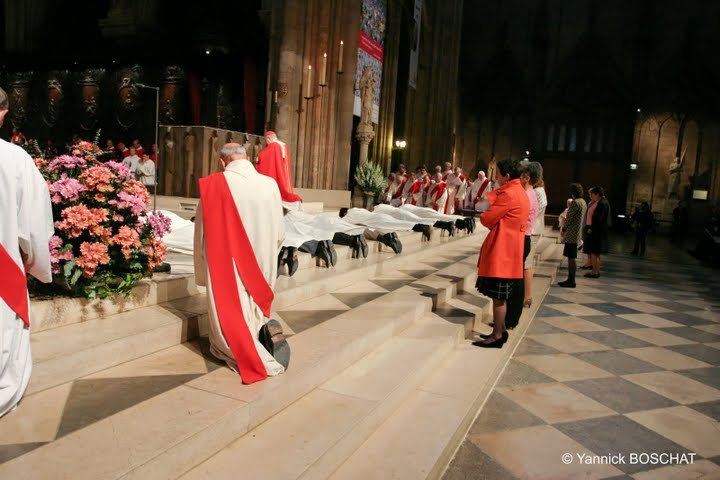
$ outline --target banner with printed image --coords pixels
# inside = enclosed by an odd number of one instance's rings
[[[411,35],[413,42],[411,46],[409,62],[409,77],[408,82],[411,87],[417,89],[417,81],[418,63],[420,40],[422,6],[422,0],[415,0],[413,29]]]
[[[354,115],[361,116],[360,81],[366,66],[372,70],[376,82],[376,87],[374,93],[372,117],[372,123],[378,123],[380,97],[384,52],[384,43],[387,11],[386,0],[362,0],[362,20],[358,44],[358,58],[355,82]]]

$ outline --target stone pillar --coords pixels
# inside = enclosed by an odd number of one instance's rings
[[[356,138],[360,144],[359,163],[361,165],[368,161],[368,155],[369,145],[375,136],[373,129],[372,124],[365,124],[361,123],[358,127],[356,131]]]

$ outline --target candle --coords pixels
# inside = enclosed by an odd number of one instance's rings
[[[327,85],[327,79],[326,81],[327,75],[327,53],[324,53],[322,64],[322,67],[320,77],[320,86],[324,86],[323,87]]]
[[[278,90],[276,90],[272,93],[274,93],[274,103],[278,104]]]
[[[313,92],[312,85],[312,67],[308,64],[308,69],[306,73],[306,83],[305,98],[312,98],[312,90]]]
[[[344,43],[341,39],[340,44],[339,51],[338,66],[338,70],[337,68],[338,73],[343,73],[343,59]]]

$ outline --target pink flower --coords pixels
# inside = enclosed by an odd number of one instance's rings
[[[162,213],[156,210],[154,213],[148,216],[148,222],[151,227],[152,233],[155,238],[162,238],[163,236],[171,231],[171,222],[170,218],[166,216]]]
[[[63,247],[63,240],[54,234],[49,241],[51,264],[53,273],[60,273],[60,261],[71,261],[74,257],[72,249],[72,245],[68,244]]]
[[[114,237],[111,238],[110,242],[115,245],[119,245],[123,254],[125,259],[129,259],[132,252],[132,248],[140,248],[141,244],[139,234],[136,230],[128,226],[122,226]]]
[[[85,188],[79,181],[74,178],[69,178],[66,173],[62,173],[60,179],[49,185],[49,189],[51,197],[53,203],[59,204],[65,202],[73,202],[79,200],[79,194],[85,190]]]
[[[108,221],[108,211],[103,208],[90,209],[83,204],[65,208],[61,213],[63,220],[55,222],[55,227],[60,230],[66,233],[69,238],[73,238],[78,237],[91,226]]]
[[[87,161],[84,159],[77,156],[65,155],[57,157],[50,162],[47,168],[47,171],[52,173],[57,171],[60,169],[81,169],[87,167]]]
[[[90,278],[94,275],[98,266],[107,264],[110,260],[108,253],[108,248],[106,244],[98,242],[83,242],[80,247],[81,256],[77,258],[76,265],[83,270],[83,276]]]
[[[108,161],[103,164],[112,171],[119,179],[124,180],[128,180],[133,179],[133,176],[129,169],[129,167],[122,162]]]
[[[107,204],[116,206],[117,209],[128,209],[136,216],[141,216],[147,211],[147,203],[142,199],[135,195],[129,194],[122,190],[118,195],[118,200],[110,200]]]
[[[114,187],[112,187],[111,183],[116,177],[112,171],[104,166],[94,166],[85,170],[79,177],[82,182],[87,188],[89,190],[96,190],[100,192],[109,192],[114,191]]]
[[[146,204],[150,202],[150,196],[148,192],[146,187],[140,182],[136,180],[130,180],[125,182],[123,186],[123,191],[131,195],[133,195],[141,199]]]

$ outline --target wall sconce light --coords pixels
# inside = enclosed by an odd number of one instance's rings
[[[638,164],[634,163],[631,163],[630,166],[630,170],[633,171],[638,169]]]
[[[404,140],[396,140],[395,143],[396,148],[403,149],[407,146],[407,142]]]
[[[641,108],[637,108],[637,113],[641,113]]]

